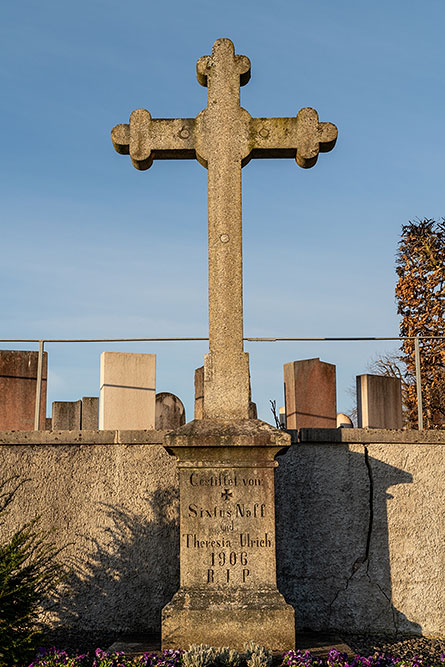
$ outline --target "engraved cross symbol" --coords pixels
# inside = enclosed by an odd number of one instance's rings
[[[209,89],[207,107],[194,119],[153,119],[146,109],[138,109],[131,114],[129,124],[116,125],[111,132],[114,147],[118,153],[129,154],[133,164],[139,170],[148,169],[156,159],[197,159],[208,171],[209,313],[209,349],[204,366],[204,418],[249,419],[250,385],[248,356],[243,349],[241,186],[241,169],[253,158],[295,158],[299,167],[310,168],[316,163],[319,152],[331,151],[337,139],[337,128],[331,123],[319,122],[317,112],[311,108],[302,108],[294,118],[253,118],[240,105],[240,87],[248,82],[250,77],[250,60],[245,56],[235,54],[233,43],[228,39],[219,39],[213,44],[212,55],[200,58],[197,63],[198,82]]]
[[[228,501],[231,496],[232,498],[232,492],[227,489],[226,488],[222,494],[221,492],[221,498],[222,496],[223,500]]]

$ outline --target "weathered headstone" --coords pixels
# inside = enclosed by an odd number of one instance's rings
[[[82,397],[81,424],[81,430],[97,430],[99,427],[99,397]]]
[[[286,408],[286,423],[288,429],[313,428],[336,428],[336,370],[335,365],[323,362],[317,358],[286,363],[284,367],[285,400]]]
[[[381,376],[369,374],[363,374],[356,377],[357,387],[357,398],[358,424],[359,428],[372,428],[401,429],[403,425],[402,412],[401,382],[399,378]]]
[[[52,403],[52,430],[80,430],[81,428],[82,400],[76,401],[56,401]]]
[[[34,426],[38,360],[38,352],[32,351],[24,351],[2,350],[0,354],[0,430],[33,430]],[[45,429],[46,425],[47,366],[48,360],[47,353],[44,352],[41,390],[40,411],[40,417],[41,429]]]
[[[158,430],[171,430],[176,429],[184,425],[186,421],[184,405],[180,399],[174,394],[167,392],[156,393],[155,420],[155,428]]]
[[[195,369],[194,378],[194,419],[203,419],[204,399],[204,366]]]
[[[353,423],[350,417],[344,413],[338,413],[336,418],[337,422],[337,428],[351,428],[353,427]]]
[[[156,355],[152,354],[108,352],[102,352],[100,362],[100,394],[99,429],[103,430],[108,429],[155,429],[155,371]]]
[[[295,645],[294,613],[276,588],[274,503],[273,483],[274,455],[291,444],[289,435],[252,417],[248,356],[243,349],[241,192],[241,169],[251,158],[294,157],[299,165],[306,168],[314,166],[319,152],[333,149],[337,135],[335,125],[319,122],[316,110],[304,108],[294,118],[252,118],[240,105],[240,87],[250,79],[250,60],[236,53],[230,39],[218,39],[213,46],[212,55],[199,58],[197,65],[197,81],[208,89],[208,106],[194,119],[152,119],[148,111],[139,108],[130,115],[130,123],[116,126],[112,131],[112,142],[118,153],[130,154],[133,165],[139,169],[149,169],[154,159],[197,159],[208,171],[209,297],[209,352],[205,357],[202,417],[166,435],[164,443],[168,451],[177,457],[180,477],[180,588],[162,613],[162,644],[163,648],[188,646],[199,642],[242,649],[245,641],[252,640],[279,652]]]

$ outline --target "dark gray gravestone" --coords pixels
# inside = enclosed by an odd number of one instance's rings
[[[99,426],[99,397],[83,397],[82,400],[81,423],[82,430],[98,430]]]
[[[156,394],[155,417],[155,428],[158,430],[173,430],[185,424],[185,409],[181,400],[174,394],[167,392],[162,392],[157,394]]]
[[[52,430],[80,430],[81,426],[81,417],[82,401],[73,401],[75,402],[65,401],[57,401],[52,403]]]

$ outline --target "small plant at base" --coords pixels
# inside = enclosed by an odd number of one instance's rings
[[[91,661],[86,654],[78,655],[74,657],[69,657],[66,651],[57,649],[54,647],[47,649],[41,649],[29,667],[56,667],[60,666],[69,667],[88,667],[91,665]]]
[[[189,650],[184,653],[182,657],[182,663],[183,667],[210,667],[215,661],[217,653],[215,649],[206,645],[202,644],[200,645],[194,645],[190,646]]]
[[[239,667],[241,660],[239,653],[235,650],[227,647],[224,647],[217,650],[217,654],[215,660],[215,664],[219,667]]]
[[[282,665],[286,667],[442,667],[438,661],[432,661],[422,658],[398,658],[391,655],[377,652],[372,655],[367,657],[356,655],[352,657],[333,648],[329,653],[327,657],[322,657],[312,656],[309,651],[304,652],[291,650],[282,655],[283,660]],[[444,661],[441,656],[442,664]]]
[[[145,656],[152,657],[150,661],[143,662],[141,657],[141,663],[142,667],[179,667],[179,665],[182,665],[182,658],[184,654],[184,651],[179,649],[164,649],[161,655],[159,656],[153,653],[149,654],[145,654]]]
[[[246,659],[247,667],[270,667],[272,660],[272,656],[271,652],[267,650],[264,646],[260,646],[252,641],[245,644],[244,646],[246,654]]]

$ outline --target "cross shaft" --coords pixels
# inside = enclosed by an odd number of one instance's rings
[[[208,106],[194,119],[152,119],[148,111],[140,108],[131,114],[129,124],[117,125],[112,131],[112,141],[117,152],[130,155],[133,165],[140,170],[148,169],[155,159],[196,159],[208,169],[209,305],[209,353],[205,357],[204,414],[206,418],[248,419],[250,415],[250,382],[248,356],[243,349],[242,246],[241,169],[251,158],[295,158],[299,166],[310,169],[316,162],[319,152],[329,152],[335,145],[338,130],[332,123],[319,123],[317,111],[310,108],[301,109],[295,118],[253,118],[240,105],[240,87],[250,79],[250,62],[247,57],[235,54],[232,41],[220,38],[214,44],[211,55],[199,59],[197,65],[197,81],[208,88]]]

